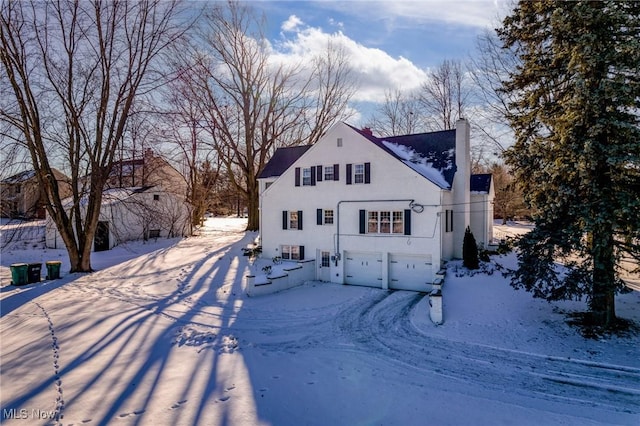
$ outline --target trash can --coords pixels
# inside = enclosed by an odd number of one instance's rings
[[[29,263],[28,266],[28,278],[27,282],[30,283],[35,283],[40,282],[41,278],[41,270],[42,264],[40,263]]]
[[[28,264],[24,263],[18,263],[14,264],[11,264],[10,267],[12,278],[12,284],[17,286],[19,285],[23,285],[27,284],[28,272]]]
[[[47,270],[47,274],[46,279],[49,280],[59,279],[60,275],[61,261],[47,261],[46,264]]]

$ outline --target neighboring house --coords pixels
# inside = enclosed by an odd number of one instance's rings
[[[187,183],[185,177],[161,156],[155,155],[151,149],[147,149],[142,157],[116,162],[113,167],[104,189],[152,186],[160,186],[166,191],[185,197],[187,193]]]
[[[165,237],[187,236],[191,231],[191,209],[186,200],[187,184],[183,175],[161,157],[154,154],[148,148],[142,158],[118,161],[114,165],[104,188],[99,221],[94,240],[93,251],[108,250],[119,244],[127,241]],[[53,221],[48,217],[46,225],[46,247],[59,248],[65,246]],[[72,200],[66,200],[68,206]]]
[[[470,175],[470,129],[467,120],[458,120],[456,130],[382,138],[375,137],[368,129],[358,130],[344,123],[337,124],[315,145],[278,149],[258,177],[260,185],[260,234],[263,257],[289,259],[316,259],[316,280],[394,289],[429,291],[443,261],[462,257],[463,234],[468,225],[473,230],[478,244],[486,247],[492,239],[492,211],[493,191],[490,175]]]
[[[151,187],[115,188],[104,191],[99,221],[94,240],[93,251],[99,251],[108,250],[126,241],[159,238],[167,238],[188,235],[190,230],[190,210],[182,198],[157,186]],[[48,217],[46,223],[46,246],[50,248],[64,248],[64,243],[53,221]]]
[[[45,219],[46,204],[45,197],[38,182],[35,170],[27,170],[0,181],[1,217],[28,219]],[[58,183],[58,187],[61,198],[65,198],[71,194],[71,188],[68,177],[56,169],[52,169],[54,175]]]

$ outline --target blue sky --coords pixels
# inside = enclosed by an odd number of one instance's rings
[[[465,60],[474,54],[477,36],[499,25],[499,18],[503,16],[508,7],[504,0],[466,0],[374,1],[355,0],[349,1],[284,1],[254,0],[249,4],[266,15],[268,37],[272,44],[280,62],[308,61],[325,46],[328,39],[343,45],[348,52],[359,87],[357,94],[352,100],[352,104],[357,111],[352,118],[353,124],[360,125],[365,121],[376,103],[384,100],[385,90],[416,90],[426,79],[426,71],[441,64],[445,59],[456,59]]]
[[[366,48],[381,49],[394,58],[404,57],[420,68],[437,66],[444,58],[458,58],[463,59],[473,52],[476,38],[482,31],[495,27],[505,7],[504,1],[484,0],[466,0],[376,1],[353,0],[349,1],[278,1],[260,0],[250,2],[257,9],[266,13],[271,39],[276,40],[283,35],[282,25],[293,15],[301,21],[298,31],[311,26],[327,34],[339,32]]]

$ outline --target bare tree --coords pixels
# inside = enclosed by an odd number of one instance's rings
[[[103,186],[111,171],[133,106],[138,97],[154,89],[159,83],[160,75],[154,72],[153,65],[163,50],[180,35],[175,19],[178,9],[175,1],[118,2],[95,1],[26,2],[3,2],[1,6],[0,29],[0,60],[2,64],[2,84],[11,88],[0,102],[0,122],[9,126],[14,142],[23,145],[28,151],[39,182],[46,195],[48,212],[53,219],[68,251],[72,271],[91,271],[90,254],[101,208]],[[70,171],[73,192],[72,201],[68,204],[61,199],[52,171],[53,161],[64,161],[64,169]]]
[[[398,90],[393,91],[389,90],[385,92],[384,102],[380,105],[372,115],[368,125],[378,134],[382,136],[392,136],[417,133],[425,130],[425,124],[420,103],[416,95]]]
[[[447,130],[454,129],[457,120],[464,117],[469,102],[470,90],[462,61],[456,60],[444,60],[438,67],[427,72],[427,80],[421,87],[419,98],[423,113],[427,121],[427,126],[432,130]]]
[[[191,208],[191,225],[199,225],[204,214],[209,208],[210,193],[214,188],[219,177],[222,164],[210,136],[204,127],[204,117],[196,102],[193,102],[192,90],[189,86],[191,80],[186,77],[188,63],[173,63],[173,67],[177,67],[176,76],[164,89],[163,102],[164,107],[159,112],[159,132],[164,142],[174,147],[172,158],[173,162],[182,165],[182,171],[187,184],[187,191],[186,198]],[[209,172],[215,164],[214,172]],[[205,177],[205,168],[207,172]]]
[[[516,69],[519,64],[519,58],[511,51],[503,47],[495,32],[488,30],[477,38],[477,54],[469,61],[469,75],[475,89],[473,93],[475,102],[479,107],[474,109],[474,120],[477,124],[476,128],[480,136],[488,145],[492,145],[501,154],[505,149],[505,141],[510,141],[514,139],[507,117],[513,108],[513,95],[502,90],[502,82],[506,80],[511,72]]]
[[[233,1],[223,4],[217,3],[204,13],[201,26],[188,57],[180,60],[194,65],[181,73],[190,79],[191,98],[200,108],[205,126],[227,171],[227,176],[235,188],[244,196],[248,211],[248,230],[257,230],[259,225],[257,176],[277,147],[316,142],[330,126],[342,117],[346,103],[353,92],[348,85],[348,69],[344,53],[329,44],[326,55],[318,58],[311,72],[301,64],[292,65],[276,64],[271,59],[271,50],[262,33],[264,22],[256,16],[249,6]]]

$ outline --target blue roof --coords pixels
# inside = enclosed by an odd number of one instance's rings
[[[470,191],[473,192],[486,193],[488,194],[490,190],[491,180],[492,174],[474,174],[471,176],[470,187]]]
[[[257,177],[258,179],[262,178],[275,177],[279,176],[285,171],[299,158],[313,145],[305,145],[303,146],[299,146],[283,148],[278,148],[274,154]]]
[[[359,130],[351,126],[354,130],[393,156],[401,161],[406,162],[408,158],[403,158],[394,151],[387,147],[384,142],[406,147],[412,155],[418,162],[430,164],[431,167],[441,173],[449,188],[451,188],[456,170],[455,156],[456,138],[456,129],[424,133],[379,138],[372,135],[369,131],[363,130]],[[433,182],[441,186],[439,182]]]

